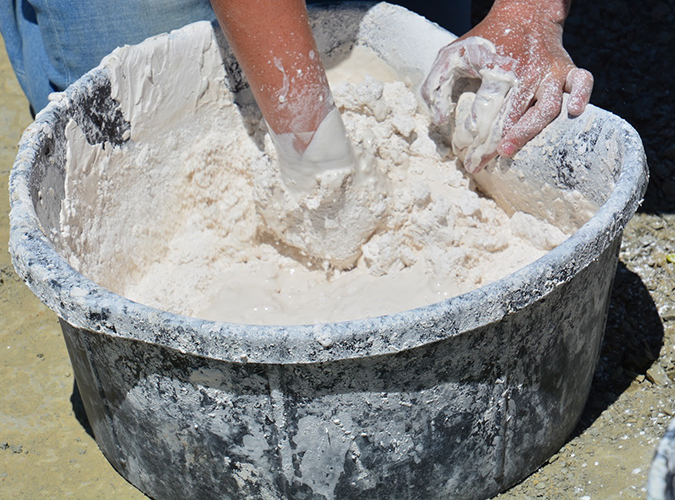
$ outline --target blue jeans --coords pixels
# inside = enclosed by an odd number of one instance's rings
[[[47,104],[49,93],[63,90],[86,72],[99,64],[100,60],[119,45],[139,43],[148,37],[175,29],[199,20],[215,20],[209,0],[5,0],[0,3],[0,28],[12,66],[33,110],[37,112]],[[405,1],[397,2],[417,11],[459,35],[468,29],[470,4],[468,0],[444,0],[440,6],[431,1]],[[460,8],[460,14],[448,11],[453,5]]]
[[[100,60],[119,45],[139,43],[149,36],[168,31],[202,19],[216,19],[208,0],[133,0],[129,1],[101,0],[6,0],[0,3],[0,27],[9,57],[18,79],[34,110],[38,111],[48,104],[47,96],[52,92],[63,90],[86,72],[99,64]]]

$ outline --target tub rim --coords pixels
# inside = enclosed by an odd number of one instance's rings
[[[253,325],[207,320],[175,314],[138,303],[110,291],[77,272],[56,250],[42,230],[30,193],[32,170],[45,141],[49,140],[53,123],[67,119],[70,109],[86,91],[107,75],[106,69],[98,67],[86,74],[48,105],[22,135],[17,156],[10,175],[10,253],[17,272],[37,297],[63,320],[75,327],[112,336],[160,345],[183,353],[238,363],[283,364],[301,364],[352,359],[391,354],[437,342],[500,321],[506,316],[535,303],[572,278],[598,258],[621,233],[640,204],[647,185],[647,165],[642,143],[634,128],[617,116],[593,106],[588,107],[609,115],[618,130],[619,147],[623,150],[620,175],[610,196],[593,217],[559,246],[532,263],[496,281],[469,292],[428,305],[388,315],[356,320],[308,325]]]

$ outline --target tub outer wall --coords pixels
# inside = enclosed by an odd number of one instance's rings
[[[161,345],[112,337],[61,323],[83,402],[100,448],[116,469],[134,485],[155,499],[252,498],[474,499],[491,497],[524,478],[562,446],[577,422],[586,401],[602,337],[613,277],[619,244],[617,239],[596,261],[546,298],[493,324],[401,353],[312,364],[281,364],[235,363],[187,355]]]
[[[495,283],[442,303],[382,318],[317,326],[263,327],[217,323],[181,317],[136,304],[111,293],[76,273],[52,247],[49,228],[57,224],[63,182],[64,148],[60,141],[67,118],[73,116],[92,142],[122,143],[127,124],[112,100],[106,73],[99,70],[88,74],[45,111],[24,135],[9,185],[12,205],[10,249],[17,272],[40,298],[58,314],[87,413],[103,453],[124,477],[153,498],[487,498],[523,479],[559,448],[576,424],[587,397],[603,333],[622,230],[638,206],[647,182],[644,154],[637,133],[617,117],[591,107],[587,115],[619,149],[608,183],[617,182],[614,191],[595,217],[567,241],[535,263]],[[582,123],[562,120],[550,134],[578,134]],[[606,144],[598,138],[584,157],[607,156]],[[538,150],[525,148],[515,164],[527,169]]]

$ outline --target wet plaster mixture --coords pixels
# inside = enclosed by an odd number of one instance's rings
[[[643,498],[647,472],[656,445],[675,409],[675,391],[670,377],[675,378],[675,310],[673,306],[675,266],[667,261],[666,255],[675,252],[675,214],[671,211],[639,212],[626,230],[612,301],[606,336],[589,403],[579,425],[564,448],[532,476],[499,497],[506,499],[546,498],[614,499],[623,498]],[[6,249],[9,232],[7,182],[21,132],[31,121],[27,103],[10,68],[3,47],[0,51],[0,373],[2,384],[0,395],[0,498],[64,498],[87,499],[101,498],[136,499],[145,497],[116,473],[99,451],[87,426],[56,317],[34,297],[15,275]]]
[[[184,315],[247,324],[306,324],[350,320],[393,313],[437,302],[496,280],[541,257],[568,237],[562,230],[519,211],[509,216],[491,199],[478,196],[446,148],[440,148],[433,139],[428,117],[415,95],[372,50],[356,46],[345,59],[328,71],[336,104],[353,144],[357,166],[347,178],[345,168],[323,173],[294,195],[280,176],[276,152],[252,100],[233,107],[233,95],[221,89],[198,99],[192,114],[165,122],[146,112],[142,103],[154,97],[147,95],[124,114],[131,120],[131,146],[113,149],[89,145],[74,121],[65,128],[69,146],[66,165],[65,199],[61,207],[61,235],[58,248],[76,270],[110,290],[143,304]],[[351,263],[349,247],[368,236],[352,269],[341,271],[323,266]],[[345,83],[343,75],[354,73],[350,68],[367,68],[377,77]],[[126,109],[125,82],[145,74],[130,68],[127,79],[113,86]],[[311,143],[327,144],[336,133],[323,130],[329,114]],[[222,65],[219,55],[204,61],[205,74]],[[114,76],[125,56],[120,51],[108,63]],[[269,232],[283,237],[288,246],[269,243]],[[323,230],[326,211],[332,215],[326,226],[343,227],[349,231]],[[192,27],[191,39],[201,44],[203,30]],[[301,250],[322,260],[306,262]],[[578,209],[584,222],[593,211]],[[162,185],[161,196],[145,194]],[[154,131],[171,123],[165,134]],[[161,88],[161,75],[155,75],[155,84]],[[155,151],[169,151],[161,158]],[[318,148],[320,159],[326,148]]]

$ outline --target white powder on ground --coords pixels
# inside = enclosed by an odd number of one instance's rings
[[[321,261],[310,260],[270,237],[264,221],[272,208],[287,205],[277,166],[275,149],[255,105],[214,84],[189,100],[191,107],[168,120],[163,116],[153,127],[130,110],[132,127],[130,144],[116,148],[89,145],[74,121],[66,129],[69,147],[65,201],[62,210],[61,250],[75,268],[98,283],[137,302],[178,313],[210,319],[253,324],[297,324],[338,321],[388,314],[433,303],[462,293],[498,279],[537,259],[567,237],[558,229],[521,212],[509,217],[493,200],[480,196],[447,147],[431,130],[429,113],[405,84],[367,79],[358,83],[333,83],[333,94],[352,142],[378,159],[375,166],[387,180],[389,194],[382,199],[382,219],[376,233],[364,246],[354,269],[342,272]],[[116,74],[130,74],[137,63],[135,59]],[[155,86],[161,86],[163,72],[154,73]],[[113,86],[125,84],[121,78],[113,77]],[[168,79],[174,69],[162,68]],[[209,67],[208,54],[201,66]],[[337,225],[335,231],[350,231]]]

